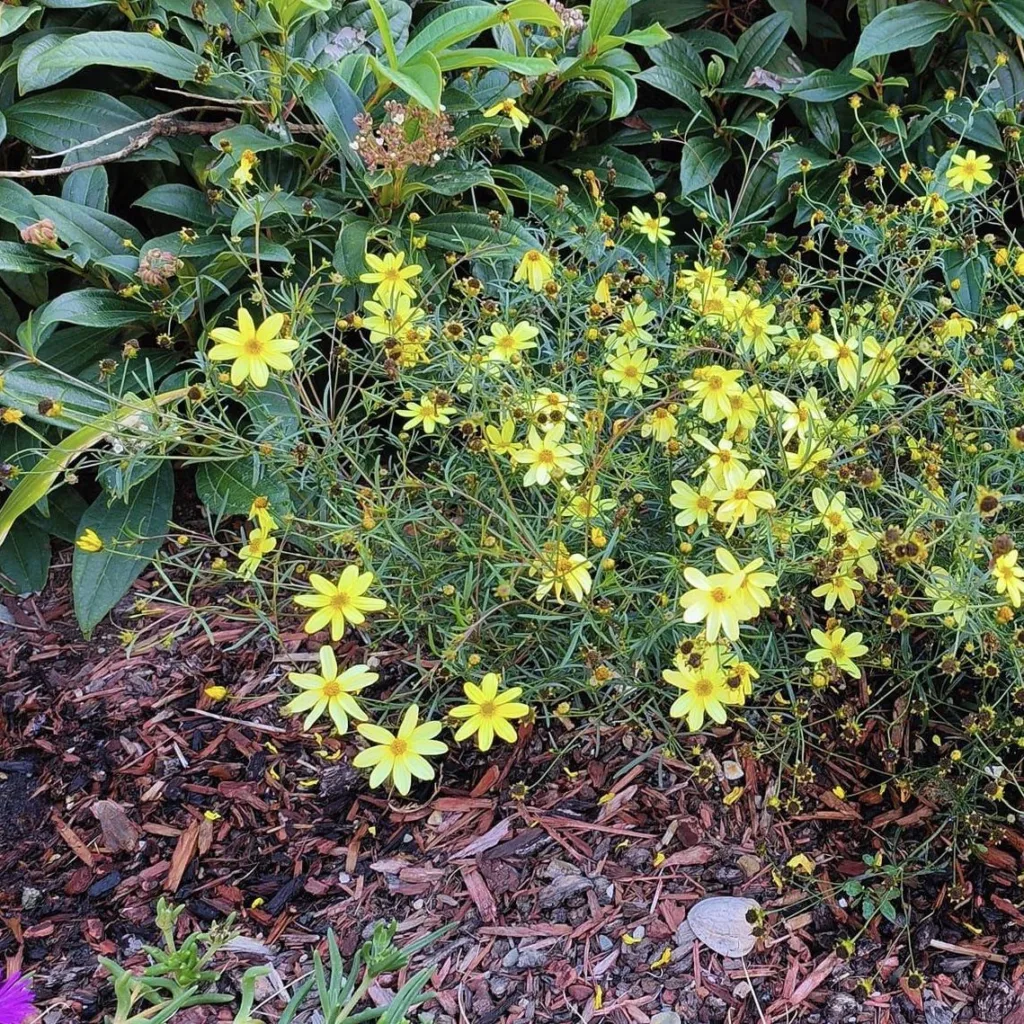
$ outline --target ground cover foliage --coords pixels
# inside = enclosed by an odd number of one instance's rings
[[[1019,540],[1024,413],[1018,359],[1024,256],[1020,243],[1021,14],[1014,3],[858,5],[553,2],[407,4],[400,0],[32,4],[0,7],[0,230],[0,457],[0,584],[16,595],[42,590],[54,561],[70,566],[76,621],[89,636],[115,611],[124,647],[166,643],[224,622],[242,626],[235,649],[300,631],[312,638],[281,685],[281,711],[342,750],[371,785],[407,797],[461,744],[491,753],[528,727],[561,730],[583,720],[631,728],[641,744],[690,760],[696,782],[715,771],[700,736],[740,726],[749,756],[782,766],[763,807],[783,817],[804,814],[822,759],[850,766],[851,785],[829,790],[840,806],[868,791],[898,802],[927,799],[942,846],[921,842],[893,877],[880,850],[867,853],[870,882],[843,883],[864,924],[898,918],[902,877],[983,856],[1017,820],[1024,725]],[[144,623],[177,608],[176,628],[154,637]],[[401,673],[379,671],[383,647],[404,651]]]

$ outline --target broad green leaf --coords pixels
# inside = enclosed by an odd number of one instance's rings
[[[0,241],[0,272],[22,273],[29,274],[49,271],[55,269],[60,265],[57,261],[46,258],[43,254],[44,250],[18,242],[6,242]]]
[[[0,39],[18,30],[33,15],[42,8],[34,3],[23,6],[13,6],[5,3],[0,5]]]
[[[51,325],[62,322],[87,327],[117,328],[146,321],[153,315],[143,305],[122,298],[113,292],[95,288],[87,288],[66,292],[39,309],[39,317],[36,323],[36,331],[42,335]]]
[[[807,45],[808,23],[808,11],[807,0],[769,0],[769,5],[777,12],[787,14],[791,17],[791,27],[803,45]]]
[[[854,64],[860,64],[875,56],[880,56],[925,45],[940,33],[949,30],[958,20],[957,14],[951,9],[926,0],[915,0],[910,3],[883,10],[863,30],[854,55]]]
[[[395,43],[387,15],[379,0],[368,0],[369,7],[382,42],[390,68],[397,69],[398,61]]]
[[[592,0],[587,27],[591,42],[594,42],[611,33],[630,6],[630,0]]]
[[[789,13],[775,13],[751,25],[739,38],[736,43],[736,62],[728,69],[723,84],[743,87],[756,67],[764,68],[780,49],[791,24],[791,19]]]
[[[683,146],[680,168],[681,195],[686,196],[705,188],[713,183],[728,157],[728,148],[722,140],[699,136],[687,140]]]
[[[802,175],[805,170],[810,171],[826,166],[832,162],[829,155],[811,147],[793,144],[786,147],[782,152],[780,156],[777,174],[777,181],[781,183],[791,177]]]
[[[602,181],[610,182],[614,178],[614,188],[627,195],[651,195],[655,190],[653,179],[641,160],[634,155],[614,146],[604,145],[578,150],[561,163],[571,170],[576,168],[593,170]]]
[[[160,469],[132,491],[127,502],[116,501],[110,504],[106,493],[100,495],[83,516],[79,526],[81,532],[91,529],[100,537],[104,546],[101,552],[87,552],[75,547],[72,565],[72,586],[76,616],[83,633],[89,636],[94,628],[120,600],[160,548],[170,519],[174,492],[174,474],[170,462],[165,462]]]
[[[414,61],[400,69],[392,68],[372,57],[371,64],[378,76],[391,82],[407,93],[409,97],[435,113],[440,113],[440,98],[443,85],[440,68],[435,58],[430,53],[421,55]]]
[[[92,422],[63,438],[27,473],[23,475],[0,508],[0,544],[2,544],[16,521],[45,498],[58,479],[75,458],[104,440],[112,433],[141,421],[149,412],[180,401],[189,392],[187,387],[161,393],[147,400],[138,400],[130,396],[121,407],[114,411],[92,418]]]
[[[431,19],[425,26],[413,34],[401,55],[401,65],[405,64],[419,54],[428,52],[436,56],[462,42],[472,39],[501,20],[502,10],[493,4],[473,4],[449,9]]]
[[[304,90],[303,101],[329,132],[336,142],[338,151],[353,168],[361,169],[363,165],[362,158],[350,147],[358,132],[353,119],[364,110],[362,102],[347,82],[333,71],[322,71],[315,74]]]
[[[510,73],[533,77],[554,73],[557,67],[549,58],[533,57],[522,57],[496,49],[468,47],[454,50],[439,55],[438,62],[440,69],[445,72],[470,68],[498,68]]]
[[[80,248],[82,253],[91,259],[107,256],[126,254],[125,240],[130,241],[138,250],[144,241],[142,235],[134,226],[115,216],[99,210],[88,209],[54,196],[36,196],[34,202],[37,216],[53,220],[60,241]]]
[[[210,145],[217,149],[240,153],[247,150],[257,153],[285,148],[290,144],[288,140],[263,132],[251,125],[243,124],[231,128],[211,136]]]
[[[215,222],[216,217],[205,194],[197,189],[184,184],[172,183],[155,186],[134,202],[133,206],[158,212],[177,219],[185,226],[207,226]]]
[[[197,70],[203,61],[200,56],[176,44],[145,32],[94,31],[79,34],[64,40],[38,57],[34,69],[22,77],[22,91],[26,93],[53,83],[53,75],[59,75],[61,79],[69,77],[83,68],[96,65],[131,69],[155,74],[180,83],[193,81]]]
[[[1003,102],[1007,108],[1012,108],[1024,98],[1024,67],[1017,55],[1009,51],[999,39],[984,33],[968,33],[968,45],[972,62],[984,69],[986,73],[994,68],[996,89],[986,92],[986,98],[990,97]],[[996,61],[999,54],[1003,55],[1005,62],[1001,65]]]
[[[39,219],[35,204],[35,198],[29,190],[13,181],[0,178],[0,219],[18,227],[23,227]]]
[[[51,546],[48,534],[42,529],[27,520],[21,520],[15,524],[0,547],[0,587],[18,595],[25,595],[41,591],[45,585],[49,572],[51,557]]]
[[[197,495],[209,511],[217,516],[248,515],[254,499],[261,496],[268,498],[273,512],[282,512],[289,507],[288,487],[280,481],[267,478],[257,459],[239,459],[229,462],[203,462],[196,468],[195,482]]]
[[[9,131],[11,135],[45,152],[62,151],[71,147],[79,147],[70,158],[75,162],[110,154],[124,148],[138,133],[126,130],[143,120],[133,109],[111,96],[96,91],[76,89],[60,89],[21,100],[6,110]],[[143,150],[129,155],[124,160],[175,159],[167,140],[155,140]],[[116,131],[120,133],[100,143],[88,145],[92,140]]]
[[[824,69],[818,69],[803,78],[789,89],[789,95],[810,103],[829,103],[857,92],[864,84],[857,76]]]
[[[62,184],[61,198],[67,202],[88,207],[105,212],[107,208],[109,180],[105,167],[101,165],[89,168],[81,168],[73,172],[65,178]]]
[[[345,275],[352,281],[357,281],[360,274],[368,271],[365,261],[367,238],[372,224],[364,218],[353,217],[341,225],[333,256],[333,265],[338,272]]]
[[[50,535],[72,544],[78,537],[78,524],[87,507],[87,502],[72,485],[58,486],[47,496],[45,514],[38,505],[26,513],[25,519]]]
[[[502,217],[497,228],[493,227],[488,214],[465,211],[457,211],[424,218],[417,227],[417,232],[426,236],[429,245],[445,251],[518,260],[527,249],[538,247],[538,242],[524,225],[507,217]]]
[[[965,314],[976,316],[981,314],[984,301],[987,279],[987,261],[978,255],[967,256],[959,250],[947,249],[942,254],[943,266],[947,287],[958,309]]]
[[[990,5],[1011,31],[1018,36],[1024,36],[1024,0],[990,0]]]
[[[680,102],[701,119],[710,124],[714,124],[714,116],[698,90],[687,78],[681,70],[665,65],[655,65],[641,72],[637,78],[667,94]]]
[[[605,85],[611,95],[611,107],[609,115],[613,120],[627,116],[635,105],[637,96],[637,89],[633,75],[614,67],[590,68],[585,76]]]

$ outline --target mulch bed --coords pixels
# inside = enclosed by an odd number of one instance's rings
[[[515,749],[450,758],[435,787],[424,787],[408,802],[391,803],[348,766],[344,742],[302,734],[278,713],[284,661],[267,643],[229,652],[246,628],[226,623],[209,635],[170,609],[146,624],[134,653],[126,654],[113,628],[85,643],[70,622],[69,599],[59,584],[44,599],[5,603],[14,623],[0,628],[0,955],[32,976],[49,1021],[97,1021],[111,1006],[111,987],[96,963],[97,954],[144,966],[141,943],[154,941],[153,911],[160,894],[186,905],[183,927],[236,915],[244,934],[270,946],[277,978],[288,984],[309,970],[311,953],[332,926],[350,955],[378,920],[396,918],[406,939],[455,923],[435,947],[433,1024],[591,1020],[642,1022],[671,1009],[684,1021],[924,1021],[928,1024],[975,1020],[1024,1024],[1024,916],[1017,907],[1024,838],[1018,836],[958,872],[959,904],[940,875],[919,880],[897,925],[876,920],[866,929],[822,879],[842,880],[864,870],[861,854],[874,852],[879,827],[900,828],[908,848],[921,840],[933,811],[925,802],[847,802],[829,792],[838,779],[821,779],[806,813],[782,820],[764,808],[775,768],[743,756],[738,735],[724,729],[706,752],[719,763],[735,757],[743,775],[731,784],[723,771],[704,787],[693,780],[693,763],[668,759],[623,729],[582,727],[554,738],[570,751],[559,759],[549,738],[527,729]],[[769,911],[767,934],[747,961],[724,959],[698,943],[675,943],[688,907],[708,893],[753,896]],[[222,957],[227,989],[252,961],[232,953]],[[784,865],[799,852],[817,862],[813,877],[795,877]],[[846,962],[835,957],[836,941],[859,933],[855,956]],[[275,976],[264,986],[264,1019],[275,1021]],[[231,700],[214,704],[202,692],[213,683],[229,688]],[[399,979],[384,979],[370,994],[383,1005]],[[230,1012],[206,1009],[188,1021],[230,1020]],[[906,982],[911,962],[926,975],[922,991]],[[285,650],[309,650],[305,636],[284,636]],[[384,668],[401,663],[402,651],[383,655]],[[744,789],[731,806],[722,800],[734,785]],[[172,645],[145,643],[175,633]]]

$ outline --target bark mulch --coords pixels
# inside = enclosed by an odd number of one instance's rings
[[[275,971],[264,983],[261,1018],[274,1022],[279,988],[309,971],[311,955],[331,926],[348,956],[381,919],[397,919],[404,939],[455,924],[433,948],[435,998],[422,1009],[436,1024],[600,1020],[643,1023],[668,1009],[685,1021],[923,1021],[930,1024],[975,1020],[1024,1024],[1024,916],[1017,907],[1023,836],[960,871],[956,903],[941,875],[919,879],[894,925],[876,918],[867,928],[830,884],[862,872],[882,828],[897,829],[911,848],[935,811],[925,802],[846,801],[830,792],[843,777],[822,778],[806,813],[782,820],[765,810],[776,768],[746,757],[736,735],[725,729],[704,754],[719,768],[706,786],[693,781],[693,762],[671,760],[623,729],[579,727],[554,737],[527,729],[515,749],[448,759],[446,773],[403,803],[366,790],[341,740],[305,736],[278,714],[284,659],[258,643],[230,652],[247,628],[226,623],[209,635],[168,610],[143,629],[133,653],[127,654],[112,630],[85,643],[70,623],[69,601],[58,589],[52,598],[5,603],[12,624],[0,627],[0,951],[9,966],[31,972],[49,1021],[95,1021],[111,1008],[111,990],[96,955],[143,967],[142,944],[157,939],[152,913],[161,894],[187,906],[183,929],[235,914],[244,934],[268,946]],[[675,936],[690,906],[708,893],[753,896],[768,910],[767,933],[747,960],[730,960]],[[235,953],[222,956],[227,990],[253,961]],[[796,875],[785,865],[800,852],[816,863],[812,876]],[[859,933],[854,957],[837,959],[836,941]],[[401,979],[384,979],[370,994],[382,1005]],[[214,704],[203,689],[225,685],[231,699]],[[208,1008],[188,1023],[231,1018]],[[911,964],[926,977],[920,990],[907,981]],[[285,649],[308,649],[305,637],[284,637]],[[402,651],[383,655],[383,671],[402,662]],[[146,640],[176,634],[170,646]]]

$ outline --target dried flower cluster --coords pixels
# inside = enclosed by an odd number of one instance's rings
[[[386,117],[375,130],[371,116],[365,113],[355,116],[355,123],[360,132],[350,145],[360,154],[369,170],[386,170],[394,173],[415,166],[431,166],[439,162],[443,155],[455,147],[457,141],[451,119],[444,113],[436,116],[422,109],[388,100],[385,104]]]

